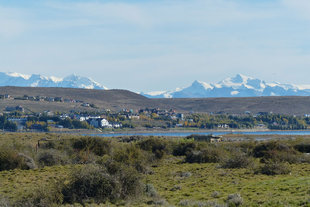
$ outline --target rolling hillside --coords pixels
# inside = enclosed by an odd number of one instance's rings
[[[86,103],[95,104],[97,109],[81,106],[81,103],[71,103],[22,100],[4,99],[0,99],[0,110],[3,111],[6,106],[14,106],[21,105],[30,111],[40,112],[45,110],[58,111],[64,111],[77,110],[81,111],[90,110],[100,110],[104,109],[119,110],[124,108],[131,109],[150,108],[173,109],[180,112],[205,112],[239,114],[249,111],[253,113],[262,112],[269,112],[285,114],[295,114],[297,115],[310,114],[310,97],[306,96],[290,96],[234,98],[176,98],[150,99],[138,94],[125,90],[102,90],[86,89],[64,88],[51,88],[29,87],[0,87],[0,95],[7,94],[13,97],[21,97],[25,95],[34,96],[61,97],[67,99],[81,100]]]
[[[282,114],[299,115],[310,114],[310,97],[306,96],[289,96],[281,97],[275,96],[277,97],[258,97],[236,98],[199,98],[187,99],[185,98],[181,99],[176,98],[172,99],[156,99],[160,104],[165,105],[170,105],[175,107],[179,110],[183,111],[223,113],[236,114],[242,114],[246,111],[250,111],[251,113],[255,114],[259,112],[270,112]]]
[[[85,103],[95,104],[99,109],[103,109],[120,110],[124,108],[136,109],[148,107],[162,107],[152,100],[138,94],[129,91],[123,90],[105,90],[87,89],[65,88],[52,88],[30,87],[0,87],[0,94],[8,94],[13,97],[34,96],[61,97],[65,99],[71,99],[83,101]],[[82,107],[80,103],[65,103],[40,101],[18,100],[7,99],[5,100],[1,99],[0,102],[0,110],[2,110],[7,106],[12,106],[21,105],[30,110],[31,111],[40,112],[45,110],[58,111],[63,111],[78,110],[82,111],[87,110],[98,110],[88,107]]]

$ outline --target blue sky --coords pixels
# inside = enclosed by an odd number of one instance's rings
[[[144,91],[165,90],[188,85],[195,80],[210,82],[217,82],[224,78],[240,73],[269,81],[277,81],[287,83],[310,84],[310,0],[135,0],[85,1],[55,0],[51,1],[35,0],[20,1],[0,0],[0,71],[63,77],[73,73],[84,76],[91,77],[109,88],[124,88],[136,91]]]

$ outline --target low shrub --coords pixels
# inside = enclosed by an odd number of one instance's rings
[[[77,153],[73,154],[72,158],[72,162],[75,164],[89,164],[93,163],[94,164],[98,160],[98,156],[97,156],[93,153],[89,151],[78,151]]]
[[[3,197],[0,195],[0,206],[3,207],[11,207],[12,206],[11,203],[7,198]]]
[[[1,150],[0,148],[0,171],[6,170],[10,170],[18,168],[21,169],[29,169],[26,162],[25,161],[24,157],[19,155],[16,151],[9,149],[2,148]]]
[[[203,201],[187,200],[181,200],[178,204],[178,206],[191,207],[227,207],[227,205],[225,204],[219,203],[215,201]]]
[[[232,147],[240,149],[240,151],[241,151],[251,156],[253,156],[253,152],[255,147],[256,147],[256,145],[255,141],[242,141],[244,142],[240,142],[233,144],[235,143],[232,143]]]
[[[37,189],[30,195],[28,197],[14,203],[13,207],[53,207],[60,206],[60,205],[63,201],[63,196],[61,192],[62,187],[63,186],[58,183],[57,184],[53,183],[50,187],[41,187]]]
[[[203,148],[204,149],[198,151],[194,150],[187,153],[185,158],[185,162],[192,163],[216,163],[220,161],[221,159],[225,154],[224,149],[221,148],[221,149],[214,146],[210,146]]]
[[[197,148],[197,144],[193,142],[189,142],[191,143],[179,143],[175,146],[174,146],[172,154],[175,156],[184,156],[188,153],[196,149]]]
[[[266,163],[264,162],[269,162],[270,160],[274,162],[281,162],[298,163],[302,162],[302,158],[301,153],[297,151],[292,147],[286,144],[282,143],[278,141],[272,141],[264,143],[263,143],[256,146],[253,151],[255,157],[261,158],[261,162]]]
[[[254,157],[267,159],[272,158],[274,154],[280,152],[284,152],[294,154],[296,154],[296,152],[292,147],[278,141],[268,141],[270,142],[265,142],[260,144],[256,146],[253,150]]]
[[[187,178],[192,176],[192,173],[190,172],[179,172],[178,175],[182,178]]]
[[[303,142],[305,143],[300,143],[295,145],[294,148],[295,149],[299,151],[299,152],[306,153],[310,153],[310,143],[307,143]]]
[[[112,158],[113,160],[126,165],[134,167],[137,171],[145,173],[147,171],[148,165],[152,160],[150,155],[151,154],[147,152],[142,150],[135,145],[131,144],[127,144],[122,147],[121,146],[116,149],[115,150],[112,154]]]
[[[98,166],[92,165],[88,165],[72,173],[70,183],[63,188],[62,193],[64,196],[64,203],[82,203],[92,198],[96,203],[105,202],[109,200],[114,201],[119,198],[120,184],[111,176],[106,172],[106,170]]]
[[[287,163],[283,163],[279,162],[270,161],[268,162],[267,162],[256,171],[256,173],[259,173],[269,175],[274,175],[289,174],[291,171],[290,167]]]
[[[156,159],[161,159],[165,155],[168,150],[168,142],[162,139],[156,138],[148,138],[150,139],[143,140],[138,143],[138,145],[142,150],[149,151],[153,153]]]
[[[220,192],[216,191],[215,191],[210,195],[214,198],[219,198],[221,194]]]
[[[109,154],[111,149],[112,145],[111,141],[102,139],[102,138],[87,137],[85,138],[75,139],[73,142],[72,147],[77,150],[84,151],[90,151],[94,153],[95,155],[102,156],[106,154]]]
[[[152,184],[146,184],[145,187],[145,192],[147,196],[152,197],[157,197],[158,195],[158,194],[155,188]]]
[[[228,195],[226,202],[228,206],[229,207],[237,207],[242,205],[243,203],[243,199],[239,193],[235,193],[237,194],[232,194]]]
[[[55,149],[56,145],[54,141],[48,141],[44,143],[42,143],[40,144],[40,148],[47,149]]]
[[[27,167],[27,169],[36,169],[37,167],[35,162],[31,157],[26,155],[27,154],[22,153],[18,153],[18,156],[22,158],[24,162]]]
[[[230,153],[229,157],[223,158],[220,163],[222,163],[219,165],[223,168],[246,168],[252,164],[253,164],[253,159],[246,154],[241,152],[235,152],[231,154]]]
[[[95,165],[87,165],[83,167],[79,170],[73,172],[71,178],[70,182],[63,188],[62,193],[64,197],[64,203],[84,203],[90,200],[96,203],[104,203],[108,201],[115,202],[119,200],[123,200],[129,198],[135,198],[139,196],[142,191],[142,187],[139,174],[133,168],[119,164],[113,171],[110,169],[101,166]]]
[[[141,177],[139,173],[132,167],[124,166],[126,165],[121,165],[117,172],[115,174],[111,174],[117,179],[121,186],[120,193],[120,198],[123,199],[127,199],[129,198],[134,199],[138,197],[142,194],[143,190],[143,186],[141,181]]]
[[[40,151],[37,157],[38,162],[42,167],[45,166],[62,165],[67,164],[70,162],[68,156],[64,153],[60,151],[52,149],[47,149],[49,150]]]
[[[272,160],[274,162],[287,162],[291,164],[295,163],[299,163],[303,162],[303,158],[302,154],[294,151],[295,152],[277,151],[270,151],[268,155],[265,159],[265,157],[260,161],[264,162],[268,162],[268,160]]]

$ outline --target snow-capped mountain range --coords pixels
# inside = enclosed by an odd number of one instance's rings
[[[276,82],[268,83],[259,79],[249,77],[238,73],[235,77],[227,78],[217,83],[207,83],[195,80],[189,87],[179,88],[169,91],[160,91],[144,93],[142,92],[139,94],[151,98],[194,98],[217,97],[243,97],[266,96],[310,96],[310,85],[305,85],[283,84]],[[106,87],[93,80],[90,78],[80,76],[73,74],[63,78],[52,77],[48,77],[36,74],[30,75],[26,75],[18,73],[8,73],[0,72],[0,86],[12,86],[35,87],[53,87],[74,88],[97,89],[107,89]]]
[[[18,73],[8,73],[0,72],[0,86],[12,86],[35,87],[53,87],[74,88],[97,89],[107,89],[107,88],[100,84],[89,78],[78,76],[74,74],[68,76],[64,78],[51,77],[47,77],[40,75],[35,74],[31,75],[26,75]]]
[[[305,85],[283,84],[275,82],[270,83],[266,83],[265,81],[245,76],[245,75],[238,74],[234,77],[225,79],[215,84],[211,83],[211,84],[200,81],[194,81],[191,86],[170,91],[162,91],[156,92],[142,93],[140,94],[150,98],[194,98],[217,97],[243,97],[266,96],[310,96],[310,85]]]

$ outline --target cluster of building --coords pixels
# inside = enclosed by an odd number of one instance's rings
[[[81,103],[81,105],[85,107],[89,107],[92,105],[88,103],[87,103],[83,102],[85,101],[73,99],[60,97],[56,97],[40,96],[30,96],[26,95],[19,97],[12,97],[11,95],[7,94],[1,95],[0,93],[0,99],[8,99],[21,100],[38,101],[55,102],[73,103]]]
[[[140,115],[142,114],[148,117],[153,117],[151,116],[155,115],[159,117],[165,117],[174,120],[181,119],[179,120],[184,120],[184,114],[182,113],[176,113],[176,111],[172,109],[168,110],[156,108],[144,108],[146,109],[141,109],[137,110],[137,113],[133,113],[132,110],[123,109],[123,111],[127,112],[128,113],[127,116],[128,119],[139,119]]]
[[[148,118],[153,119],[173,120],[184,121],[185,119],[184,114],[180,113],[176,113],[173,109],[168,110],[164,110],[157,108],[147,108],[143,109],[136,110],[130,109],[123,109],[118,112],[112,112],[108,109],[103,111],[97,115],[90,115],[93,113],[81,113],[77,111],[72,111],[66,114],[57,114],[52,111],[47,111],[35,115],[29,114],[23,114],[22,117],[24,118],[16,118],[14,114],[12,114],[12,118],[10,120],[18,125],[18,129],[24,128],[26,122],[29,117],[32,121],[31,116],[36,116],[53,117],[57,116],[60,120],[64,120],[68,118],[72,120],[85,121],[91,126],[95,128],[122,128],[123,126],[121,122],[127,120],[136,120]],[[70,101],[59,97],[51,98],[53,97],[44,97],[40,96],[34,97],[26,96],[22,97],[26,100],[30,100],[37,101],[41,100],[48,101]],[[20,106],[7,106],[5,109],[6,112],[25,112],[24,107]],[[61,122],[55,123],[51,120],[46,120],[46,125],[50,127],[62,128]],[[82,102],[75,100],[69,100],[75,102]],[[86,103],[81,103],[85,106],[89,105]],[[184,126],[183,124],[179,124],[178,127]]]
[[[22,97],[16,97],[13,99],[17,100],[21,100],[38,101],[54,102],[58,102],[73,103],[84,103],[84,101],[73,99],[66,98],[60,97],[55,97],[39,96],[31,96],[25,95]]]
[[[92,126],[96,128],[121,128],[122,126],[122,124],[117,122],[111,123],[106,119],[101,117],[102,116],[81,116],[77,117],[79,121],[86,121]]]

